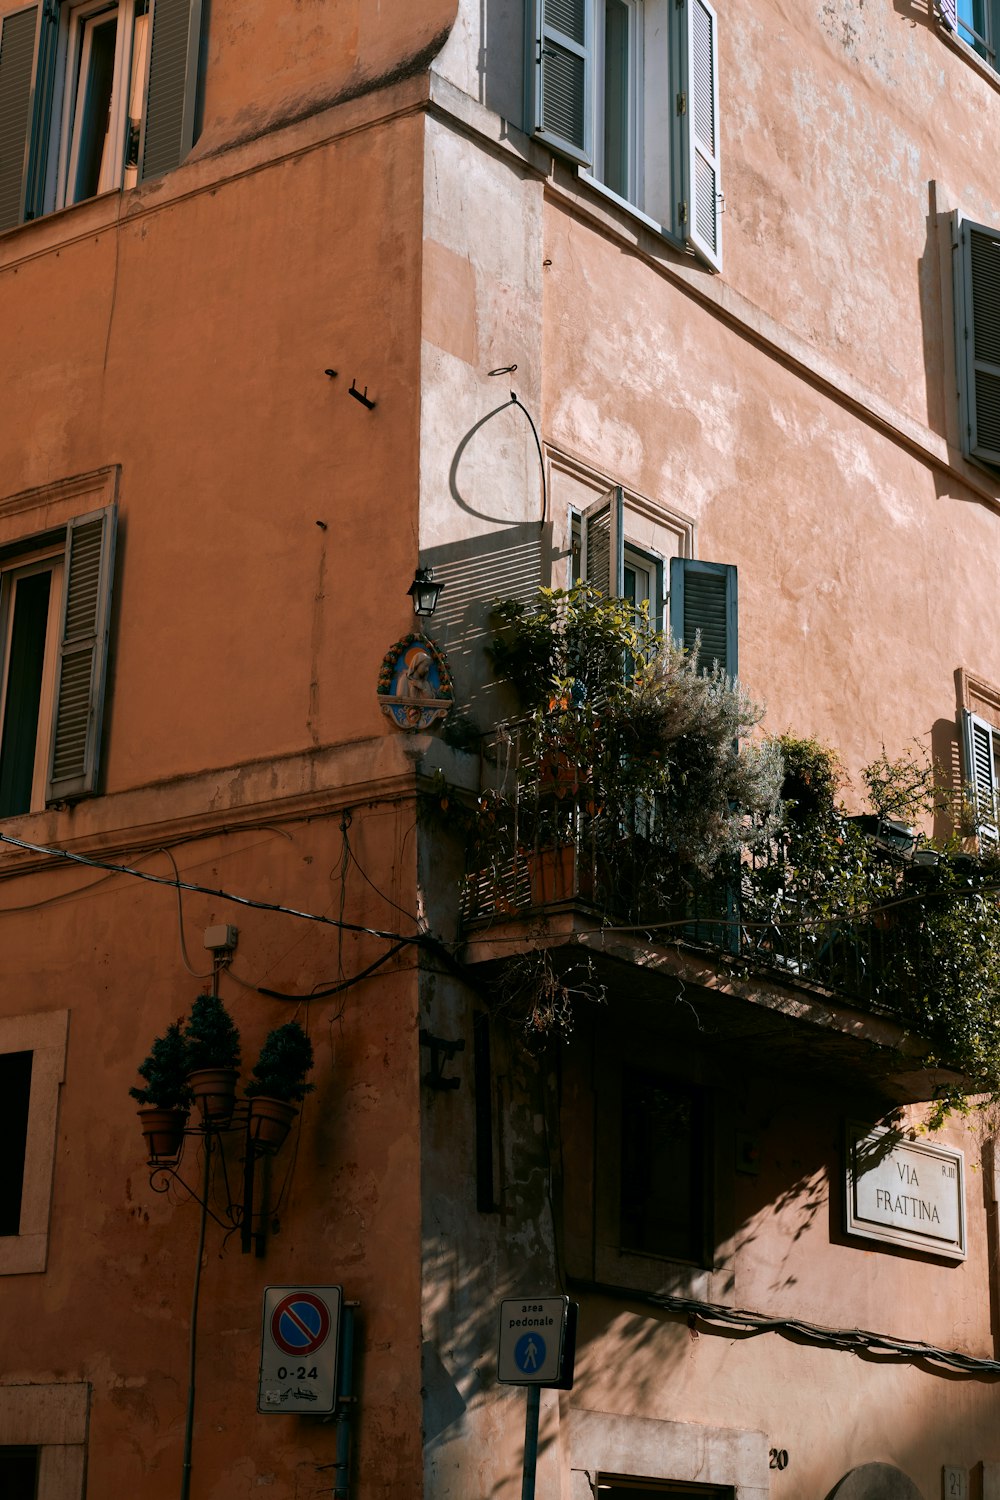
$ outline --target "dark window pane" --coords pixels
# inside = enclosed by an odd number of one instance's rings
[[[628,1068],[622,1075],[621,1245],[623,1249],[697,1262],[703,1259],[705,1247],[705,1127],[703,1099],[700,1091],[684,1084]]]
[[[692,1486],[663,1481],[657,1481],[608,1477],[601,1475],[598,1481],[598,1500],[635,1500],[641,1496],[649,1497],[656,1496],[670,1497],[670,1500],[732,1500],[733,1492],[731,1488],[722,1488],[715,1486]]]
[[[629,197],[628,128],[629,108],[629,9],[621,0],[607,0],[605,15],[604,90],[604,184],[621,197]]]
[[[37,1489],[38,1447],[19,1446],[13,1447],[0,1446],[0,1495],[5,1500],[35,1500]]]
[[[19,1232],[32,1062],[32,1052],[0,1053],[0,1137],[4,1142],[4,1149],[0,1156],[0,1235],[15,1235]],[[8,1493],[0,1483],[0,1497]]]
[[[13,617],[10,635],[10,657],[3,717],[3,733],[0,742],[0,816],[10,816],[30,810],[51,580],[49,571],[20,578],[16,584],[13,599]]]

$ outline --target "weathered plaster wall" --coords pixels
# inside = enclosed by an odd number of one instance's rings
[[[23,227],[0,243],[0,323],[11,332],[3,377],[0,491],[6,497],[109,464],[118,464],[121,531],[104,774],[108,791],[206,769],[389,732],[372,696],[382,654],[413,620],[405,592],[416,561],[421,124],[411,117],[368,131],[360,103],[320,134],[305,127],[257,147],[181,171],[130,199],[120,224],[107,198]],[[0,542],[25,535],[24,516],[0,514]],[[354,379],[378,402],[371,413],[347,395]]]
[[[265,1284],[343,1283],[346,1297],[358,1299],[358,1407],[353,1416],[358,1496],[419,1491],[419,1155],[414,1125],[418,1082],[415,973],[406,954],[368,982],[339,996],[295,1005],[254,993],[247,984],[307,995],[365,967],[385,950],[385,942],[189,894],[183,900],[183,924],[193,968],[210,968],[200,937],[207,924],[236,921],[241,941],[220,990],[243,1035],[244,1078],[268,1029],[298,1015],[314,1041],[316,1092],[305,1101],[297,1129],[270,1166],[266,1259],[240,1255],[239,1237],[209,1222],[203,1266],[193,1467],[195,1492],[216,1500],[240,1488],[286,1496],[325,1485],[336,1456],[336,1427],[306,1418],[255,1414],[262,1292]],[[23,1333],[5,1341],[3,1384],[85,1381],[91,1386],[88,1495],[131,1491],[158,1500],[178,1493],[187,1383],[187,1347],[199,1214],[179,1185],[160,1196],[152,1190],[129,1088],[152,1039],[206,986],[184,970],[174,892],[125,878],[49,864],[0,883],[0,923],[5,961],[4,1011],[45,1012],[56,996],[71,1011],[66,1071],[60,1100],[46,1274],[0,1277],[4,1326],[23,1318]],[[313,911],[329,910],[366,926],[391,926],[413,902],[413,864],[403,853],[414,807],[403,802],[355,813],[348,832],[354,856],[342,878],[340,815],[303,820],[248,820],[230,835],[197,837],[172,851],[183,879]],[[144,869],[170,874],[170,860],[135,846],[129,856]],[[181,1176],[198,1189],[201,1157],[193,1139],[186,1148]],[[230,1184],[241,1197],[240,1140],[226,1142]],[[217,1174],[210,1202],[219,1213],[226,1199]],[[361,872],[369,873],[385,894],[374,893]]]

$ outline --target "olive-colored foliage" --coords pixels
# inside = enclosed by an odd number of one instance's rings
[[[186,1079],[190,1068],[188,1049],[181,1030],[181,1021],[175,1021],[169,1025],[164,1035],[153,1040],[150,1054],[138,1068],[139,1075],[146,1080],[146,1087],[130,1087],[129,1094],[142,1105],[155,1106],[162,1109],[187,1108],[193,1099]]]
[[[763,869],[744,872],[740,904],[749,953],[765,959],[793,955],[798,971],[864,998],[875,1008],[896,1016],[927,1045],[926,1063],[963,1074],[966,1082],[943,1086],[928,1121],[935,1129],[952,1109],[964,1109],[969,1090],[995,1100],[1000,1081],[1000,859],[971,857],[955,839],[936,844],[920,834],[906,857],[894,853],[878,833],[888,819],[909,819],[939,811],[945,800],[938,771],[919,748],[891,760],[884,750],[862,773],[873,814],[874,830],[847,816],[837,797],[842,777],[837,753],[815,741],[783,736],[780,743],[786,766],[786,822],[774,859]]]
[[[776,743],[749,739],[764,710],[716,665],[702,672],[696,649],[689,653],[651,626],[646,605],[636,609],[624,600],[607,599],[587,584],[567,590],[543,589],[533,610],[518,601],[504,601],[495,608],[498,627],[491,650],[494,664],[518,692],[526,714],[499,732],[518,735],[521,785],[557,777],[582,800],[590,837],[607,852],[620,845],[623,825],[638,820],[655,835],[665,854],[707,876],[724,859],[765,840],[776,830],[783,768]],[[543,831],[549,842],[579,838],[578,808],[544,809],[548,822]]]

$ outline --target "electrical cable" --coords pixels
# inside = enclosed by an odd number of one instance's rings
[[[846,1352],[882,1354],[943,1367],[956,1372],[983,1377],[1000,1377],[1000,1361],[945,1349],[917,1340],[907,1340],[862,1329],[833,1328],[793,1318],[774,1317],[755,1312],[730,1308],[692,1298],[634,1291],[623,1287],[574,1280],[574,1284],[594,1292],[641,1302],[711,1324],[737,1329],[746,1334],[774,1333]]]
[[[252,909],[283,914],[350,932],[367,935],[390,941],[411,942],[422,942],[423,934],[408,936],[395,931],[385,930],[343,922],[333,918],[271,902],[266,902],[217,888],[156,875],[131,866],[104,861],[56,847],[36,844],[0,832],[0,842],[26,851],[69,861],[86,867],[129,876],[154,884],[205,895]]]
[[[179,886],[176,890],[179,944],[183,964],[189,975],[197,979],[216,978],[220,966],[215,963],[210,971],[200,972],[195,970],[191,963],[187,949],[184,931],[184,921],[182,901],[182,893]],[[179,869],[171,851],[163,845],[158,851],[165,854],[171,863],[177,882],[180,878]]]
[[[367,978],[404,948],[417,942],[417,939],[403,939],[394,945],[359,973],[331,986],[302,993],[287,993],[254,984],[240,977],[231,967],[227,969],[229,976],[243,988],[269,998],[290,1001],[304,1001],[323,999],[343,992]]]

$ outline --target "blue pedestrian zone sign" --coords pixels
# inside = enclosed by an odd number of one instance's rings
[[[500,1303],[498,1362],[498,1380],[502,1383],[568,1388],[572,1383],[576,1304],[571,1304],[566,1296],[530,1296],[525,1298],[505,1299]]]

